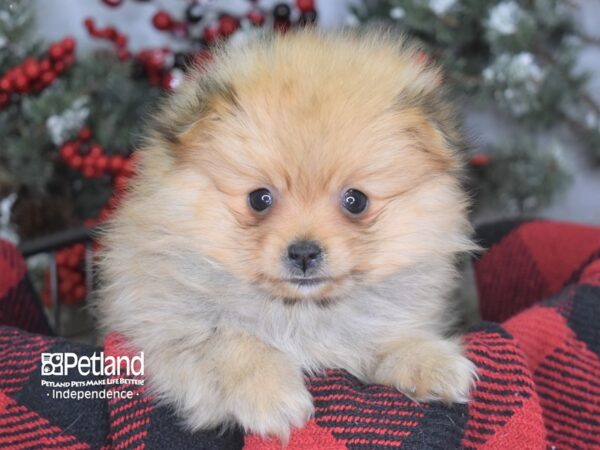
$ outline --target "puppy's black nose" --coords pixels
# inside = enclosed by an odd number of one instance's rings
[[[306,273],[309,268],[315,267],[319,264],[322,254],[322,249],[315,241],[299,241],[292,244],[288,248],[288,258],[290,265],[301,270]]]

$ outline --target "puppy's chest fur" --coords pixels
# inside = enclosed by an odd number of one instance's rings
[[[444,305],[438,291],[448,288],[448,282],[442,273],[429,266],[412,268],[368,288],[358,288],[342,298],[321,303],[313,301],[301,301],[291,302],[262,295],[257,291],[224,296],[217,302],[207,300],[202,309],[208,308],[211,312],[203,318],[213,317],[215,328],[241,329],[292,357],[304,370],[315,371],[325,368],[340,368],[348,370],[358,376],[365,375],[376,355],[382,337],[389,337],[432,327],[438,331],[443,327],[439,320]]]
[[[365,355],[369,355],[373,344],[373,337],[386,320],[371,313],[366,314],[359,305],[349,301],[344,304],[333,301],[323,305],[298,302],[291,304],[276,299],[264,300],[262,305],[254,311],[253,317],[245,317],[234,314],[222,325],[228,327],[237,325],[273,347],[293,357],[300,366],[309,371],[314,371],[327,367],[336,367],[350,369],[359,374],[363,372],[367,363]]]

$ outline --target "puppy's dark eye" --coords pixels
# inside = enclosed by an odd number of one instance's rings
[[[250,193],[248,197],[249,204],[255,211],[260,212],[264,211],[272,205],[273,199],[271,192],[265,188],[261,188]]]
[[[344,193],[342,202],[342,206],[349,212],[356,215],[362,213],[366,208],[368,203],[368,199],[366,195],[360,191],[354,189],[350,189]]]

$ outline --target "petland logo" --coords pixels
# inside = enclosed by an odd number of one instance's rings
[[[144,376],[144,356],[143,352],[139,352],[136,356],[105,356],[103,351],[98,354],[95,351],[92,356],[80,355],[70,352],[62,353],[41,353],[41,372],[42,376],[68,376],[71,371],[76,369],[80,375],[85,376],[89,375],[110,377],[115,376]]]

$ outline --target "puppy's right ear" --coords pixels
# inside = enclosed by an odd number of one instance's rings
[[[237,93],[232,85],[226,81],[210,76],[203,68],[195,68],[188,77],[163,103],[151,125],[152,133],[151,138],[154,145],[171,150],[175,155],[185,147],[185,135],[202,122],[209,126],[210,121],[217,120],[221,115],[230,113],[238,107]]]

